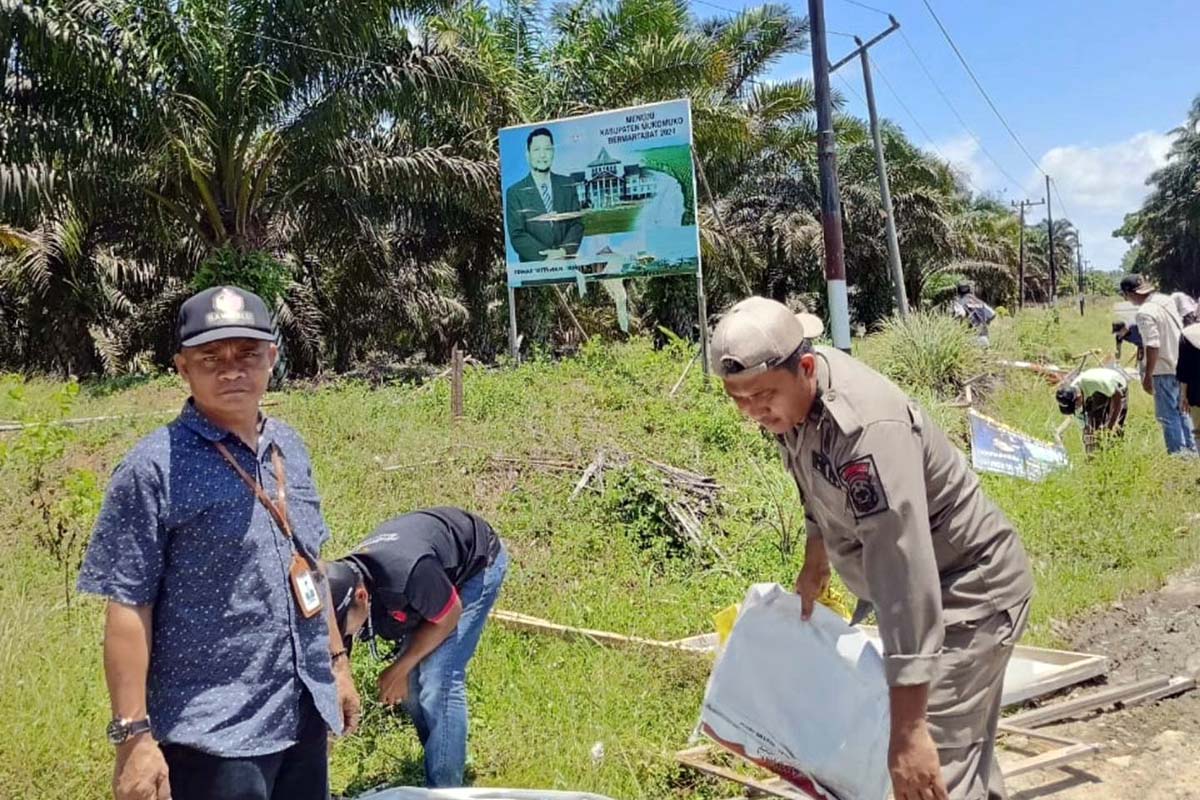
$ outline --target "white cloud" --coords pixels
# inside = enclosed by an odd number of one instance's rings
[[[987,191],[997,176],[996,170],[985,159],[979,144],[972,136],[964,135],[934,143],[934,153],[949,162],[955,170],[966,176],[971,186],[978,192]]]
[[[1165,164],[1172,136],[1155,132],[1142,132],[1120,142],[1095,146],[1073,145],[1052,148],[1040,160],[1040,168],[1054,179],[1066,209],[1061,208],[1058,193],[1053,196],[1056,215],[1069,211],[1082,239],[1084,255],[1099,269],[1116,269],[1127,247],[1124,241],[1111,236],[1112,231],[1120,226],[1126,213],[1137,210],[1149,190],[1144,183],[1152,172]]]

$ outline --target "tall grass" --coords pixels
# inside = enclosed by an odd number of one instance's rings
[[[978,376],[987,369],[988,359],[974,332],[961,322],[943,314],[915,313],[906,318],[893,317],[884,322],[878,334],[872,338],[870,361],[881,371],[898,384],[909,389],[947,396],[956,396],[967,381]]]

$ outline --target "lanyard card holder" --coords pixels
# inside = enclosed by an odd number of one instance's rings
[[[289,566],[289,580],[293,594],[302,614],[308,620],[322,611],[323,603],[309,560],[301,554],[298,543],[294,539],[287,513],[286,488],[286,478],[281,457],[277,448],[271,451],[277,486],[277,501],[270,498],[257,479],[251,477],[233,457],[222,442],[214,442],[215,446],[259,501],[271,515],[291,546],[292,556]]]

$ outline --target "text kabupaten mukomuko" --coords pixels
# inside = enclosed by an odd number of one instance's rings
[[[627,115],[623,125],[600,129],[600,134],[607,138],[607,143],[611,145],[675,135],[679,127],[683,126],[687,121],[683,116],[658,119],[653,111]]]

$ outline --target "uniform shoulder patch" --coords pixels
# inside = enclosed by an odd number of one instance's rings
[[[888,500],[877,469],[873,455],[867,455],[852,460],[842,465],[838,470],[838,474],[847,492],[848,500],[857,521],[889,509]]]

